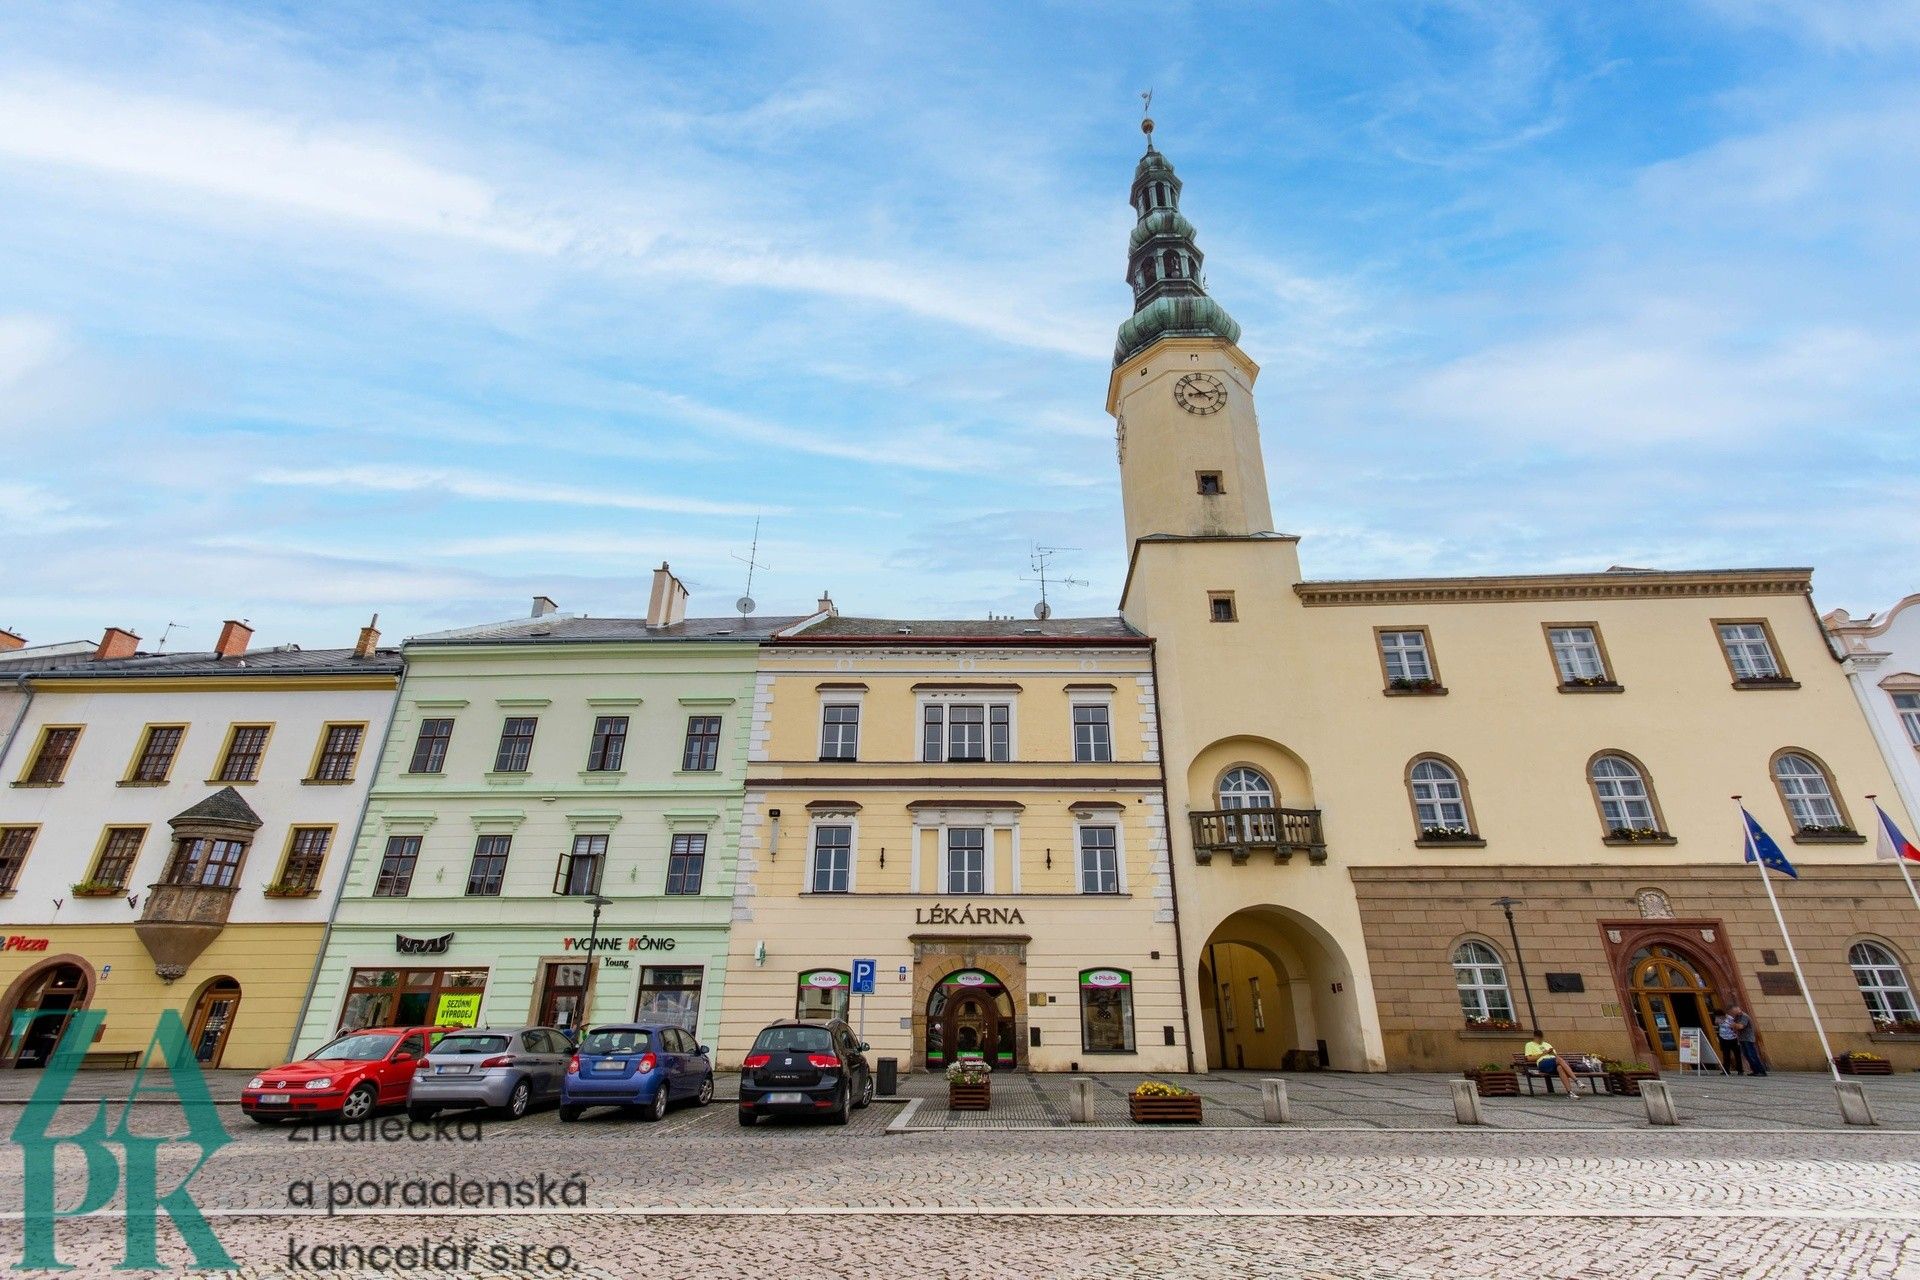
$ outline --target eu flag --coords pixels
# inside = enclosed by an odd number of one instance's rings
[[[1745,861],[1750,863],[1757,861],[1768,869],[1780,872],[1797,879],[1797,872],[1770,835],[1764,831],[1753,816],[1741,806],[1746,829],[1746,848]]]

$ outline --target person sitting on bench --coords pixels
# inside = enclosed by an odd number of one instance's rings
[[[1558,1056],[1552,1044],[1543,1037],[1537,1040],[1531,1040],[1525,1045],[1524,1052],[1533,1070],[1546,1077],[1557,1077],[1563,1085],[1569,1098],[1581,1097],[1572,1068],[1564,1059]]]

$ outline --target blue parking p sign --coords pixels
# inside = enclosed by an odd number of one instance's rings
[[[874,993],[878,963],[872,959],[854,959],[851,964],[851,993],[862,995]]]

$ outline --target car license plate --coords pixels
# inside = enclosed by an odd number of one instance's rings
[[[263,1105],[287,1105],[290,1100],[290,1095],[283,1093],[266,1093],[259,1095],[258,1102]]]
[[[805,1096],[798,1092],[777,1092],[768,1094],[763,1099],[765,1103],[777,1105],[788,1104],[798,1104],[805,1101]]]
[[[626,1069],[627,1064],[622,1061],[602,1061],[595,1063],[593,1070],[597,1073],[617,1073]]]
[[[436,1067],[436,1074],[444,1075],[463,1074],[469,1074],[471,1070],[470,1064],[442,1064]]]

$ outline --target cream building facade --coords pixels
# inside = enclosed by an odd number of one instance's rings
[[[1823,619],[1841,650],[1854,692],[1896,779],[1900,798],[1909,812],[1920,811],[1920,594],[1909,595],[1884,612],[1857,620],[1842,609],[1829,612]],[[1909,838],[1920,838],[1908,829]]]
[[[971,622],[858,619],[825,614],[773,639],[761,651],[719,1059],[736,1065],[761,1027],[779,1018],[846,1016],[880,1056],[896,1058],[903,1070],[939,1070],[959,1058],[979,1056],[999,1069],[1158,1071],[1190,1070],[1172,881],[1167,857],[1151,642],[1115,618]],[[877,961],[875,992],[863,999],[850,993],[854,959]]]
[[[1107,404],[1116,421],[1130,561],[1121,613],[1157,645],[1172,854],[1198,1052],[1205,1064],[1269,1068],[1310,1059],[1344,1070],[1458,1068],[1510,1057],[1535,1023],[1565,1049],[1676,1065],[1680,1033],[1739,1003],[1755,1014],[1764,1052],[1783,1067],[1818,1067],[1821,1051],[1743,843],[1732,796],[1739,795],[1801,868],[1779,891],[1835,1048],[1873,1049],[1905,1066],[1920,1065],[1920,1044],[1880,1034],[1850,954],[1864,940],[1909,958],[1920,920],[1894,868],[1873,861],[1866,794],[1894,795],[1891,778],[1811,605],[1810,570],[1791,568],[1316,582],[1302,576],[1299,539],[1274,528],[1254,401],[1258,368],[1238,346],[1239,328],[1205,292],[1192,226],[1179,211],[1180,180],[1150,140],[1131,189],[1137,216],[1128,265],[1137,311],[1121,328]]]

